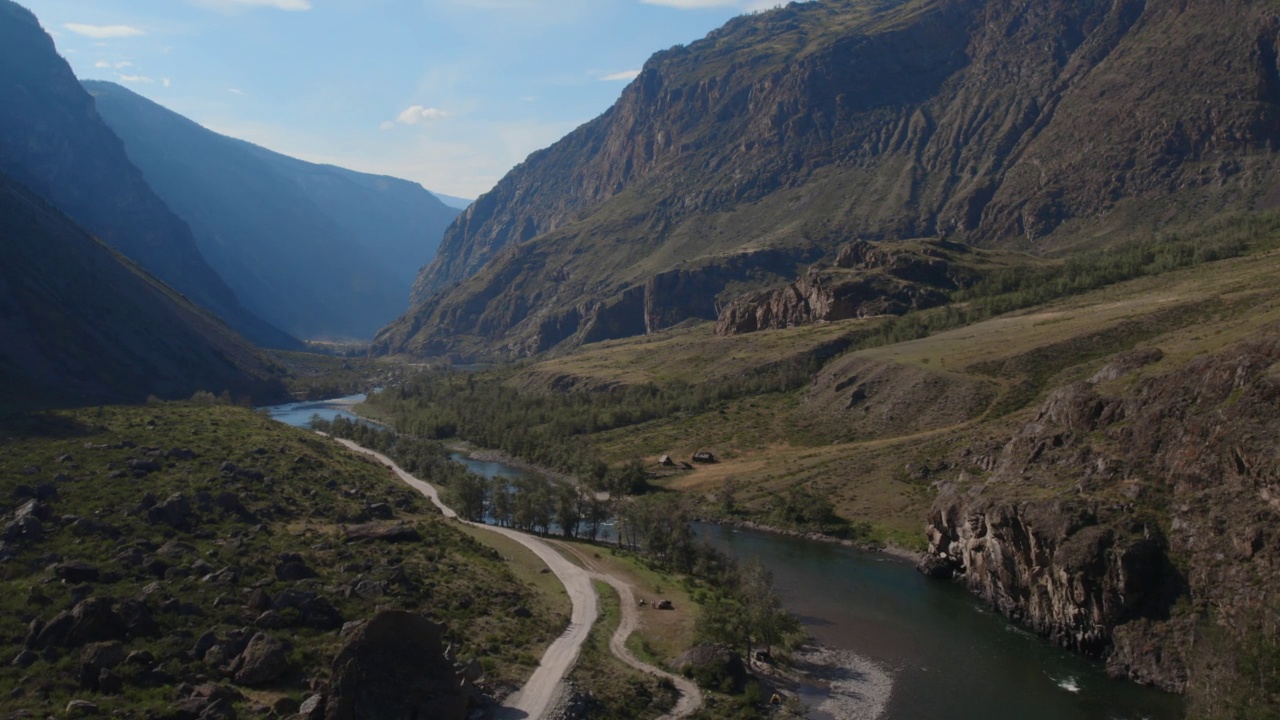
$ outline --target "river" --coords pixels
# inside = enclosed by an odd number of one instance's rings
[[[293,426],[306,427],[313,416],[317,415],[326,420],[332,420],[339,416],[360,422],[372,422],[351,413],[350,408],[367,398],[365,394],[356,394],[340,398],[312,401],[303,401],[261,408],[272,418]]]
[[[850,650],[877,662],[893,676],[893,690],[883,720],[1141,720],[1181,720],[1186,715],[1181,697],[1106,677],[1100,665],[1065,651],[1013,626],[956,585],[925,579],[910,564],[890,556],[772,534],[699,524],[696,530],[714,544],[741,559],[757,558],[772,572],[780,598],[817,640],[831,647]],[[275,419],[303,427],[313,414],[357,418],[348,411],[357,397],[266,408]],[[474,460],[460,454],[454,458],[484,477],[519,477],[524,471],[500,462]]]

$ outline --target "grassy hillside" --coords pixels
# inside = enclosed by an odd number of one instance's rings
[[[489,693],[509,688],[532,671],[544,646],[560,633],[566,620],[562,590],[532,580],[540,574],[521,561],[514,572],[494,550],[451,526],[420,496],[398,482],[384,467],[353,455],[326,439],[236,407],[155,404],[136,408],[100,408],[25,416],[0,427],[0,514],[6,529],[0,552],[0,684],[7,712],[59,713],[73,699],[91,700],[103,713],[136,718],[164,712],[202,682],[222,683],[241,713],[299,702],[330,677],[330,664],[345,622],[368,619],[378,607],[419,611],[442,625],[459,661],[479,660]],[[243,682],[229,673],[238,640],[262,631],[287,642],[287,666],[274,678]],[[65,639],[39,630],[93,598],[103,599],[94,623],[85,621]],[[352,541],[345,531],[365,523],[410,527],[418,538],[403,542]],[[103,684],[85,669],[94,642],[119,643]],[[220,650],[197,640],[213,632]],[[274,609],[265,612],[261,592],[274,599]]]

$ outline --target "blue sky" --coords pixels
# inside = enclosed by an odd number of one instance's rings
[[[697,40],[735,15],[777,4],[777,0],[18,0],[34,11],[80,78],[114,80],[210,128],[299,158],[412,179],[435,191],[472,198],[484,192],[524,157],[606,110],[652,52]]]

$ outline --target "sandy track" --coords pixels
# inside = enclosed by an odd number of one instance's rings
[[[553,709],[560,698],[564,678],[575,662],[592,626],[599,616],[598,599],[591,582],[593,577],[611,585],[621,597],[622,615],[619,627],[610,640],[611,651],[626,664],[639,670],[670,679],[680,691],[681,697],[675,708],[661,720],[673,720],[687,716],[701,705],[702,695],[693,683],[642,662],[626,648],[625,641],[639,625],[638,612],[630,586],[613,576],[586,570],[572,563],[542,539],[510,529],[459,520],[473,526],[506,536],[525,546],[543,560],[565,587],[572,604],[570,624],[564,633],[546,649],[538,667],[523,687],[507,698],[498,714],[502,720],[541,719]],[[457,519],[457,513],[443,503],[436,488],[405,471],[386,456],[345,439],[333,438],[339,443],[352,450],[372,457],[391,468],[401,480],[427,497],[446,517]]]
[[[646,663],[635,656],[626,646],[626,639],[638,629],[640,622],[638,607],[631,585],[614,576],[601,572],[598,565],[572,544],[557,541],[556,547],[575,556],[589,572],[592,578],[608,583],[619,595],[621,607],[620,623],[610,640],[611,652],[629,666],[641,671],[670,680],[680,692],[680,699],[672,711],[658,720],[675,720],[686,717],[702,705],[702,696],[698,687],[686,678],[669,673]]]

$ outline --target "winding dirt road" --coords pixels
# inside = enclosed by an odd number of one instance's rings
[[[575,662],[592,626],[599,617],[598,600],[591,581],[596,578],[613,586],[621,598],[622,619],[610,642],[611,651],[626,664],[641,671],[670,679],[681,692],[677,706],[661,720],[676,720],[687,716],[701,705],[702,699],[697,687],[685,679],[665,672],[639,660],[625,647],[625,641],[639,624],[635,601],[630,586],[615,577],[581,568],[568,560],[544,540],[515,530],[460,520],[459,521],[506,536],[525,546],[543,560],[565,587],[572,604],[570,624],[564,633],[546,649],[538,667],[523,687],[506,699],[499,714],[501,720],[541,720],[556,706],[563,688],[564,678]],[[442,502],[435,487],[406,472],[386,456],[345,439],[333,438],[339,443],[352,450],[372,457],[391,468],[400,479],[429,498],[446,517],[457,519],[457,513]]]

